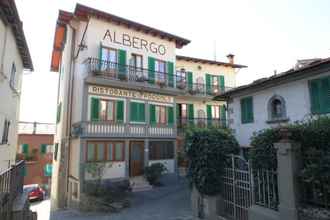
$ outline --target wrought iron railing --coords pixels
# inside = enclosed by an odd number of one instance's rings
[[[199,128],[213,127],[220,128],[225,128],[227,125],[227,121],[224,119],[217,119],[199,118],[177,118],[177,124],[178,132],[184,132],[185,129],[190,128],[196,127]]]
[[[153,125],[145,123],[127,123],[104,121],[89,121],[85,122],[74,123],[72,130],[73,136],[102,137],[175,137],[176,133],[176,129],[171,125],[163,125],[159,124]]]
[[[10,220],[11,218],[11,214],[13,203],[15,199],[18,195],[23,193],[24,171],[25,167],[25,163],[24,161],[20,161],[15,165],[0,174],[0,219],[3,220]]]
[[[183,90],[189,94],[195,96],[211,96],[218,95],[225,92],[230,90],[234,88],[232,87],[220,87],[217,85],[213,85],[207,86],[206,84],[200,83],[196,83],[188,84],[187,82],[178,80],[180,81],[176,81],[176,87],[181,90]]]
[[[170,87],[175,88],[175,79],[179,79],[184,80],[179,76],[175,75],[175,73],[171,75],[166,72],[163,72],[142,68],[130,65],[121,65],[121,64],[95,58],[88,58],[85,62],[88,68],[88,72],[93,74],[97,76],[103,77],[108,79],[117,80],[142,84],[155,85],[162,87]]]
[[[279,201],[278,188],[277,171],[273,170],[257,169],[259,170],[254,170],[251,172],[253,183],[252,185],[253,187],[254,203],[263,207],[275,210],[278,210]]]

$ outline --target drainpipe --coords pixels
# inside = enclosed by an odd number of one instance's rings
[[[1,75],[5,78],[6,78],[6,76],[4,72],[4,61],[6,48],[7,42],[7,35],[9,27],[5,25],[4,39],[3,44],[3,50],[1,56],[0,72]]]

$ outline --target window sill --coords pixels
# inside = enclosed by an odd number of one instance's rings
[[[269,124],[276,123],[287,122],[291,119],[287,118],[277,118],[279,119],[274,119],[268,120],[265,122]]]

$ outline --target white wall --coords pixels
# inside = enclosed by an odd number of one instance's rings
[[[0,144],[0,172],[8,168],[8,165],[15,163],[15,159],[17,142],[17,125],[19,114],[20,95],[16,92],[20,92],[21,88],[21,84],[23,71],[23,66],[20,54],[19,53],[14,36],[9,26],[5,26],[1,19],[0,22],[0,143],[2,140],[2,136],[4,127],[4,123],[5,119],[10,120],[10,125],[8,139],[8,144]],[[10,78],[12,66],[13,63],[15,63],[16,69],[16,91],[10,87]]]
[[[110,179],[121,178],[125,178],[125,176],[126,164],[124,160],[123,162],[110,162],[106,163],[104,171],[103,179]],[[85,171],[85,179],[87,180],[91,180],[96,179],[92,177],[92,176],[89,172]]]
[[[175,160],[173,159],[170,159],[166,160],[149,160],[149,166],[155,163],[161,163],[167,168],[167,172],[170,173],[174,173],[175,169]]]
[[[297,81],[284,84],[257,92],[253,93],[243,96],[239,96],[234,98],[232,103],[229,104],[229,112],[233,109],[233,113],[229,113],[228,119],[234,120],[229,126],[233,129],[238,140],[241,146],[249,146],[251,137],[253,132],[257,131],[274,126],[278,126],[278,124],[272,124],[267,123],[268,117],[268,112],[267,110],[268,102],[272,96],[277,95],[281,96],[285,99],[287,116],[289,120],[288,124],[296,121],[302,120],[306,117],[311,113],[310,108],[310,97],[308,85],[308,81],[313,78],[318,78],[329,74],[329,72],[317,76]],[[241,124],[241,114],[240,99],[249,96],[253,96],[253,101],[254,123]]]

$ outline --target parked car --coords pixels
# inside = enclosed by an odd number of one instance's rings
[[[23,192],[28,192],[28,197],[30,201],[35,200],[43,200],[45,195],[45,191],[37,184],[32,184],[30,185],[25,185],[23,189],[25,191]]]

